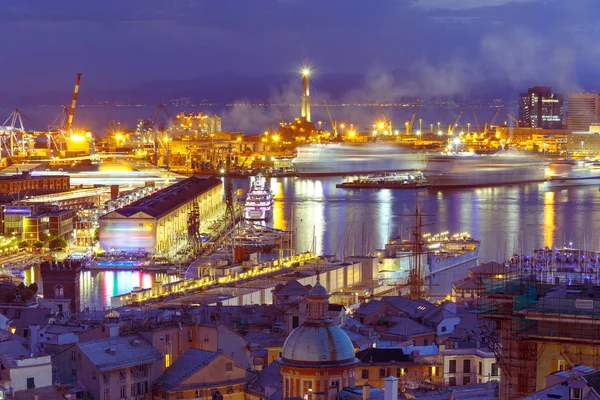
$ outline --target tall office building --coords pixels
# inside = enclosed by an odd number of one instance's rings
[[[520,126],[527,127],[550,129],[557,129],[562,128],[563,122],[563,96],[559,94],[553,93],[550,87],[534,87],[528,89],[528,92],[520,94],[519,103],[519,116]]]
[[[592,93],[570,93],[568,96],[568,105],[567,120],[568,128],[574,131],[589,131],[589,126],[593,123],[600,122],[600,99],[598,94]]]

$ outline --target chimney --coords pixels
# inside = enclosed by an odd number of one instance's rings
[[[370,390],[371,386],[367,383],[362,387],[362,400],[369,400],[370,398]]]
[[[392,376],[390,376],[385,379],[384,384],[384,400],[397,400],[398,398],[398,379]]]
[[[35,354],[39,353],[38,344],[39,346],[39,332],[40,328],[39,325],[30,325],[29,328],[29,349],[30,353]]]

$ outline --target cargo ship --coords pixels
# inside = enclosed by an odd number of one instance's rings
[[[424,174],[427,181],[431,187],[469,187],[502,185],[535,182],[541,182],[545,180],[545,164],[543,159],[530,155],[524,155],[514,150],[508,150],[489,155],[479,155],[472,153],[463,153],[433,156],[428,158]]]
[[[412,171],[420,171],[426,166],[426,154],[406,152],[402,147],[391,144],[380,143],[352,144],[332,143],[330,144],[313,144],[298,147],[298,153],[294,165],[298,176],[340,176],[344,175]]]

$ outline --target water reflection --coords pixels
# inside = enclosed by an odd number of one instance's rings
[[[555,206],[554,202],[555,192],[549,191],[544,194],[544,199],[543,222],[543,245],[549,247],[553,246],[555,240],[554,236],[556,228],[555,223],[555,213],[554,208]]]

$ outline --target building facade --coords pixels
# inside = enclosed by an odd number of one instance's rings
[[[569,129],[574,131],[587,132],[591,124],[600,122],[600,99],[598,94],[594,93],[569,93],[568,98],[567,124]]]
[[[100,244],[103,249],[109,251],[141,251],[163,253],[187,243],[190,216],[197,211],[200,222],[216,210],[223,202],[222,183],[219,179],[212,177],[191,177],[116,210],[104,215],[99,218],[99,228]]]
[[[70,189],[70,177],[67,175],[53,175],[33,176],[27,171],[25,171],[20,174],[0,177],[0,194],[7,195],[36,191],[65,191]]]
[[[151,383],[162,373],[161,362],[161,355],[148,341],[135,337],[113,337],[109,339],[78,343],[75,355],[76,359],[75,366],[77,378],[85,387],[93,400],[141,399],[150,394]]]
[[[562,128],[563,122],[563,98],[561,94],[552,93],[551,87],[534,87],[528,89],[528,92],[520,94],[519,103],[519,120],[521,126],[528,127],[550,129],[558,129]]]

